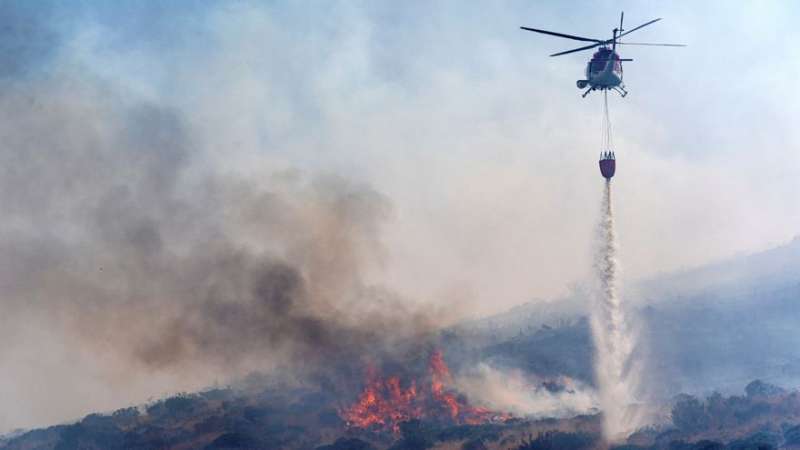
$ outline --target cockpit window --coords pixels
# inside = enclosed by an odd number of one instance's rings
[[[605,69],[608,59],[611,58],[618,60],[619,58],[616,54],[609,49],[601,49],[595,52],[589,64],[589,70],[591,73],[595,73],[603,71]],[[621,71],[621,66],[619,62],[615,60],[614,71]]]

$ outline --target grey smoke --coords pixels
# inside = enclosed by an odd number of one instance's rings
[[[460,391],[467,395],[470,400],[498,411],[507,411],[521,417],[540,418],[550,418],[573,417],[579,414],[591,414],[596,412],[597,402],[595,390],[578,381],[565,376],[552,380],[541,379],[518,369],[504,369],[492,366],[485,363],[481,363],[456,377],[456,383]],[[555,392],[546,388],[544,381],[555,381],[564,388]]]
[[[259,177],[218,173],[204,165],[179,114],[166,107],[127,97],[97,81],[63,73],[28,81],[3,94],[0,106],[0,197],[4,219],[0,228],[0,289],[7,321],[25,316],[29,326],[56,329],[70,345],[92,348],[98,360],[111,358],[134,377],[156,369],[174,372],[212,369],[228,374],[280,365],[319,367],[323,361],[349,360],[388,349],[392,340],[423,334],[431,329],[431,319],[408,309],[392,293],[366,283],[361,275],[366,266],[381,264],[380,227],[391,211],[387,199],[371,188],[331,175],[309,175],[291,171],[259,173]]]

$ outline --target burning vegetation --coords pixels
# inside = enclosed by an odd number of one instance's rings
[[[395,374],[387,377],[382,376],[374,366],[368,367],[366,384],[356,403],[347,408],[340,409],[340,416],[350,427],[399,433],[401,423],[416,419],[423,419],[451,424],[477,424],[495,421],[503,421],[510,418],[509,414],[495,412],[490,409],[468,405],[467,398],[453,390],[453,378],[441,352],[437,350],[430,355],[427,374],[421,380],[416,378],[408,379]]]

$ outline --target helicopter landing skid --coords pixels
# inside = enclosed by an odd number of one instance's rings
[[[600,88],[596,87],[592,87],[588,89],[582,94],[582,98],[584,98],[591,92],[595,90],[613,90],[618,93],[622,97],[626,97],[628,93],[623,87],[619,86],[616,86],[612,87],[604,87]]]

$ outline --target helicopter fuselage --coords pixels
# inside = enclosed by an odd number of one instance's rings
[[[621,59],[617,53],[607,48],[601,48],[594,54],[592,58],[587,64],[585,72],[586,79],[577,81],[578,87],[582,89],[588,86],[597,90],[610,89],[622,85],[623,76]]]
[[[585,72],[586,79],[576,81],[576,84],[579,89],[589,88],[588,92],[595,90],[602,90],[613,89],[618,90],[623,96],[627,93],[624,89],[623,79],[622,60],[616,52],[609,48],[601,47],[587,64]]]

